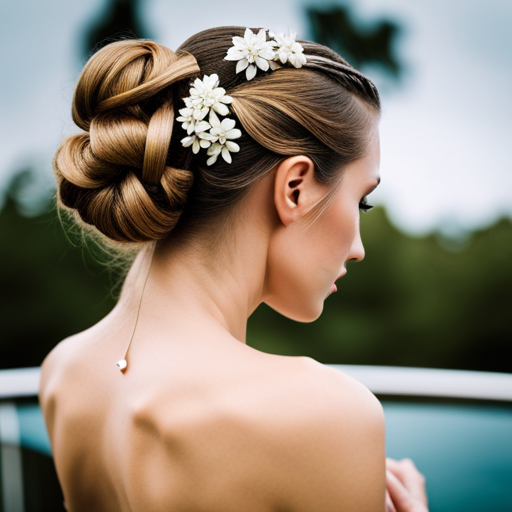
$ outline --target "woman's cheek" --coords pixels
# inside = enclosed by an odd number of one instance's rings
[[[329,212],[329,215],[322,227],[322,240],[321,245],[324,251],[326,259],[326,265],[330,266],[335,274],[334,279],[339,275],[336,273],[341,271],[346,261],[356,234],[358,227],[358,217],[359,213],[357,209],[357,216],[353,215],[347,206],[343,204]]]
[[[307,238],[304,233],[283,230],[282,234],[275,236],[269,248],[268,257],[267,290],[265,301],[269,306],[285,316],[297,321],[308,322],[317,319],[323,308],[323,302],[331,288],[333,278],[325,264],[326,249],[322,244],[317,236]]]

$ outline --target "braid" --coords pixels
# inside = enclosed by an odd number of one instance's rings
[[[195,75],[200,71],[195,58],[185,53],[178,55],[167,48],[151,41],[131,41],[115,42],[103,48],[90,59],[80,76],[74,96],[72,114],[74,122],[86,132],[66,139],[58,149],[54,162],[59,188],[60,199],[65,206],[76,210],[83,221],[96,227],[109,238],[122,242],[139,242],[161,239],[172,230],[182,211],[193,177],[190,171],[174,168],[168,165],[168,152],[173,131],[174,111],[171,84]]]

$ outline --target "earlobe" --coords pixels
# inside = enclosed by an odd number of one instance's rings
[[[283,161],[276,170],[274,188],[274,201],[276,209],[282,223],[286,226],[305,215],[311,202],[318,194],[318,186],[314,174],[314,165],[312,161],[309,157],[301,155],[289,158]]]

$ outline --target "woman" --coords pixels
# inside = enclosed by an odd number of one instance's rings
[[[319,318],[327,295],[337,290],[334,282],[346,273],[346,261],[363,259],[364,251],[359,232],[359,210],[369,210],[366,197],[379,183],[379,96],[373,84],[332,50],[314,43],[238,27],[220,27],[195,34],[175,52],[148,40],[112,42],[92,56],[80,76],[73,101],[73,120],[84,132],[64,140],[54,159],[60,203],[105,239],[139,250],[114,309],[98,324],[59,343],[42,364],[40,398],[68,511],[383,511],[426,511],[423,478],[409,461],[385,461],[383,411],[377,399],[360,383],[307,357],[287,357],[262,353],[245,345],[246,320],[262,301],[288,318],[307,323]]]

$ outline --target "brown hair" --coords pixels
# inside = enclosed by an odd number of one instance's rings
[[[171,231],[177,236],[226,224],[230,209],[247,193],[251,186],[291,155],[308,155],[315,164],[315,175],[319,182],[333,185],[331,191],[315,209],[317,215],[326,209],[340,181],[343,167],[365,155],[375,118],[380,112],[379,96],[374,84],[331,49],[313,42],[301,41],[308,62],[301,68],[284,67],[275,71],[261,72],[251,81],[247,81],[244,73],[235,74],[235,62],[223,60],[234,36],[243,36],[244,27],[219,27],[201,32],[188,39],[175,53],[162,45],[146,40],[130,40],[114,42],[104,47],[91,57],[80,75],[74,95],[72,112],[73,120],[85,132],[65,139],[57,151],[54,160],[60,202],[110,239],[120,242],[144,242],[165,239]],[[186,132],[174,121],[187,95],[191,79],[215,73],[219,76],[220,84],[233,99],[230,116],[242,131],[242,137],[237,140],[240,150],[229,164],[220,159],[212,166],[206,166],[206,151],[202,150],[196,155],[180,143]]]

